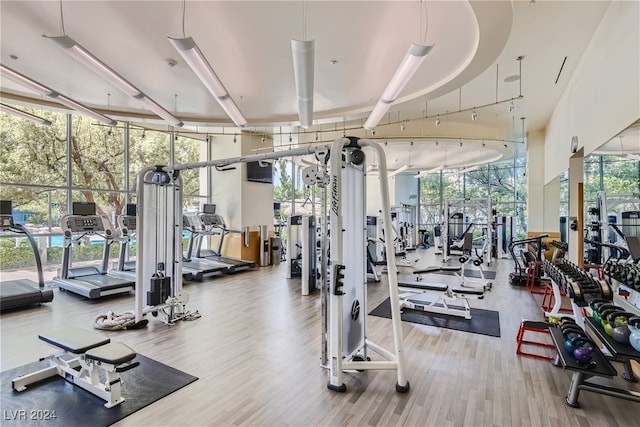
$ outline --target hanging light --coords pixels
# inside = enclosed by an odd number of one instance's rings
[[[400,130],[401,132],[405,132],[406,128],[406,126],[404,122],[402,122],[400,126]]]
[[[436,126],[440,126],[441,122],[439,115],[437,115],[436,118],[435,124]]]
[[[513,101],[511,101],[508,107],[508,112],[512,112],[516,109],[515,108]]]
[[[369,116],[363,127],[370,130],[376,126],[410,80],[416,72],[428,53],[432,50],[433,45],[428,46],[412,43],[402,61]]]
[[[477,115],[475,107],[474,107],[472,111],[472,116],[471,114],[472,121],[476,121],[477,119]]]
[[[14,115],[21,118],[26,119],[35,123],[47,126],[51,126],[51,121],[15,108],[9,105],[0,102],[0,111]]]
[[[194,40],[190,37],[180,39],[168,37],[170,42],[196,75],[225,112],[238,127],[243,127],[247,125],[247,121],[223,84],[202,52]]]
[[[149,97],[107,65],[79,44],[69,36],[43,36],[54,42],[73,58],[123,92],[128,95],[144,104],[150,110],[173,126],[179,127],[184,126],[182,122],[152,99]]]

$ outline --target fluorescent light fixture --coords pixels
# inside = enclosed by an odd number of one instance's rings
[[[432,50],[433,45],[428,46],[412,43],[407,52],[404,58],[391,79],[364,125],[364,129],[372,129],[376,126],[410,80],[424,60],[426,55]]]
[[[175,38],[167,37],[174,47],[211,94],[215,98],[226,113],[238,127],[243,127],[247,125],[247,121],[216,74],[204,55],[191,37],[183,38]]]
[[[33,80],[4,65],[0,65],[0,70],[2,75],[10,79],[23,86],[33,90],[43,95],[47,96],[64,105],[74,110],[82,113],[108,125],[113,126],[117,124],[116,121],[93,110],[57,92],[52,89]]]
[[[404,165],[389,173],[388,174],[387,176],[389,177],[393,177],[409,169],[409,165]]]
[[[33,80],[2,64],[0,64],[0,70],[5,77],[19,84],[45,96],[49,96],[55,93],[53,90]]]
[[[181,127],[183,123],[168,111],[162,107],[146,95],[140,90],[75,41],[70,37],[65,35],[63,36],[43,36],[53,41],[61,47],[75,59],[108,82],[126,94],[140,101],[150,109],[150,110],[173,126]]]
[[[477,165],[473,166],[466,168],[460,170],[461,173],[466,173],[474,171],[479,169],[480,167],[480,165]]]
[[[420,171],[415,177],[415,178],[419,178],[427,175],[428,174],[438,172],[444,169],[444,165],[440,165],[436,167],[431,169]]]
[[[29,120],[38,124],[49,126],[52,124],[51,121],[15,108],[4,103],[0,103],[0,111],[17,116],[18,117]]]
[[[178,119],[154,101],[154,100],[143,94],[142,96],[137,99],[147,106],[147,108],[173,126],[178,127],[182,127],[183,123]]]
[[[300,126],[307,129],[312,125],[313,117],[313,102],[314,80],[314,62],[315,40],[303,41],[292,39],[291,44],[295,79],[299,110]]]

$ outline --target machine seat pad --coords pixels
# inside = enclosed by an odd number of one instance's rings
[[[74,354],[82,354],[93,348],[102,346],[109,343],[110,339],[100,334],[73,327],[66,327],[40,333],[38,336],[41,340]]]
[[[395,256],[398,257],[403,258],[401,257],[406,257],[406,252],[402,251],[404,252],[399,252],[395,253]]]
[[[401,288],[421,290],[432,291],[437,291],[444,292],[448,290],[448,285],[444,284],[426,283],[400,283],[397,285]]]
[[[414,247],[407,247],[409,248],[405,248],[406,253],[407,252],[411,252],[416,251],[416,248]]]
[[[128,362],[135,358],[137,353],[125,344],[118,342],[113,342],[88,350],[85,354],[86,359],[117,365]]]
[[[443,271],[460,271],[461,269],[461,267],[457,266],[442,266],[441,269]]]
[[[441,270],[441,267],[437,266],[430,266],[423,269],[413,271],[413,274],[422,274],[436,272]]]
[[[462,294],[478,296],[483,296],[484,294],[484,289],[480,288],[479,289],[469,288],[464,288],[460,287],[458,288],[453,288],[452,291],[455,294]]]

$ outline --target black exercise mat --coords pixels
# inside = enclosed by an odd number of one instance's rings
[[[79,387],[72,384],[57,376],[29,386],[25,391],[19,393],[13,390],[11,384],[12,379],[48,366],[48,362],[35,362],[0,373],[0,383],[1,387],[0,398],[3,415],[2,426],[89,426],[93,427],[110,425],[193,382],[198,378],[146,357],[138,354],[135,360],[139,362],[140,366],[120,374],[123,380],[122,393],[126,401],[110,409],[104,407],[105,401]]]
[[[464,269],[464,276],[470,278],[482,278],[479,270]],[[427,274],[456,275],[456,273],[460,274],[460,271],[453,271],[439,270]],[[492,280],[496,278],[496,271],[488,271],[484,270],[485,279]]]
[[[500,337],[500,330],[499,313],[496,311],[471,308],[471,314],[472,318],[468,320],[461,317],[437,313],[431,313],[403,308],[402,311],[401,319],[408,322],[474,333],[496,337]],[[379,317],[391,318],[391,310],[389,297],[368,314]]]

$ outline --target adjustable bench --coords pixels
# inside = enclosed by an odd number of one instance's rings
[[[41,360],[48,359],[50,366],[35,372],[24,375],[12,380],[12,388],[19,392],[23,391],[29,386],[39,381],[58,375],[70,382],[79,386],[106,401],[104,406],[108,408],[118,405],[124,401],[120,391],[122,382],[119,373],[139,366],[139,362],[132,362],[137,353],[123,343],[111,343],[109,338],[100,334],[72,327],[53,330],[39,334],[39,338],[60,350],[57,354],[52,354]],[[101,377],[105,379],[103,383]]]
[[[482,299],[484,296],[484,289],[472,288],[463,288],[459,287],[451,288],[447,285],[443,284],[409,283],[398,283],[400,302],[401,308],[406,308],[428,312],[445,314],[462,317],[466,319],[471,319],[470,307],[468,302],[468,298]],[[419,294],[427,294],[434,297],[427,300],[415,299]],[[459,300],[463,306],[451,304]]]

